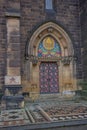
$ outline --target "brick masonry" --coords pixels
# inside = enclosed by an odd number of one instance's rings
[[[62,0],[55,0],[55,10],[53,11],[48,12],[45,8],[44,3],[45,3],[44,0],[4,0],[0,0],[0,40],[0,85],[1,87],[4,83],[4,75],[6,75],[6,56],[7,58],[6,52],[7,42],[6,35],[7,37],[6,30],[6,24],[7,18],[5,15],[6,12],[9,12],[20,13],[20,34],[21,52],[21,72],[24,73],[24,67],[23,69],[25,49],[26,43],[29,39],[29,38],[36,29],[39,26],[43,23],[47,22],[48,21],[52,21],[57,23],[62,27],[63,27],[66,32],[67,32],[71,39],[74,47],[75,54],[78,58],[77,65],[77,78],[80,79],[82,78],[82,69],[81,50],[81,30],[79,12],[79,0],[66,0],[68,1]],[[12,45],[13,53],[16,53],[16,48],[18,47],[19,49],[19,46],[14,44],[16,42],[15,41],[14,37],[10,40],[14,41],[14,43]],[[20,64],[14,64],[12,60],[10,63],[11,66],[16,67],[16,65],[18,66],[18,68]],[[83,28],[84,30],[84,27]],[[16,58],[16,55],[15,56]]]

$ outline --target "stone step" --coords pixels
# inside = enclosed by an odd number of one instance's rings
[[[71,96],[73,95],[67,95],[62,93],[48,94],[39,94],[35,92],[31,93],[29,97],[25,98],[25,101],[34,102],[39,102],[52,101],[56,100],[59,101],[63,101],[72,100],[75,95]]]
[[[60,101],[67,100],[71,100],[72,98],[73,97],[69,97],[61,94],[41,94],[38,99],[38,101],[43,101],[56,100]]]

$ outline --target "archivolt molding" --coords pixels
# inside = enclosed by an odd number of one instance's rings
[[[26,64],[26,70],[30,70],[28,71],[27,72],[27,79],[31,80],[30,81],[30,86],[32,83],[36,83],[38,87],[39,85],[39,67],[41,62],[46,61],[44,62],[48,61],[47,62],[53,61],[51,62],[55,61],[58,63],[59,75],[59,82],[60,92],[61,92],[65,91],[69,89],[70,90],[74,90],[75,87],[76,89],[76,77],[75,79],[76,71],[76,64],[74,64],[74,60],[73,60],[70,62],[69,60],[65,59],[65,61],[61,61],[55,60],[55,57],[54,59],[50,59],[42,58],[41,60],[39,59],[36,64],[33,63],[28,60],[28,64]],[[67,56],[74,55],[74,51],[71,39],[70,38],[66,32],[58,25],[54,23],[50,22],[47,23],[39,27],[33,34],[30,39],[28,46],[28,54],[30,55],[37,56],[38,48],[38,46],[42,39],[46,38],[45,37],[50,35],[51,36],[55,38],[58,42],[61,48],[62,56]],[[67,61],[69,61],[69,65],[68,63],[66,64]],[[29,87],[29,83],[27,86]],[[66,87],[71,87],[69,88]],[[66,58],[68,57],[64,57]],[[36,58],[35,60],[37,60]]]
[[[58,25],[52,22],[49,22],[41,26],[35,31],[31,37],[30,41],[29,42],[28,50],[28,54],[32,54],[36,53],[33,51],[35,47],[37,51],[37,49],[38,45],[43,38],[48,35],[52,36],[57,40],[60,45],[62,53],[63,56],[64,54],[64,49],[67,49],[68,55],[73,55],[74,53],[73,45],[72,44],[71,40],[66,32]]]

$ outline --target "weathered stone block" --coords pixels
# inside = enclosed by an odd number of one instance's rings
[[[5,85],[16,85],[21,84],[21,77],[19,76],[5,76]]]

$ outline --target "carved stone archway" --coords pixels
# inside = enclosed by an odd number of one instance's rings
[[[56,42],[57,40],[61,48],[61,55],[62,57],[73,56],[74,54],[74,50],[71,39],[70,38],[66,32],[65,32],[63,28],[62,28],[58,25],[52,22],[47,22],[49,23],[46,23],[39,27],[33,34],[30,39],[28,49],[28,55],[32,55],[36,56],[38,55],[37,51],[38,53],[38,46],[42,39],[44,39],[47,35],[51,36],[56,39]],[[76,88],[76,76],[75,78],[76,73],[76,69],[74,60],[72,60],[69,64],[65,64],[61,61],[58,61],[57,63],[59,67],[59,87],[60,93],[67,93],[71,91],[74,91]],[[34,91],[40,92],[39,85],[39,68],[41,61],[44,61],[42,60],[38,60],[38,63],[35,65],[31,64],[33,63],[29,61],[27,63],[27,70],[29,73],[29,82],[27,86],[29,87],[27,88],[31,88],[32,84],[35,84],[37,86],[37,90]],[[49,61],[49,59],[47,60],[46,58],[46,61]],[[54,61],[56,60],[54,59],[53,59]],[[29,85],[30,82],[30,87]],[[30,89],[29,90],[30,92]]]
[[[35,48],[45,36],[50,35],[52,36],[59,42],[62,49],[67,48],[68,52],[69,55],[73,55],[74,53],[74,51],[71,39],[70,38],[66,32],[58,25],[52,22],[49,22],[39,27],[33,34],[30,39],[28,49],[28,54],[32,54],[34,51],[33,50],[34,46]]]

